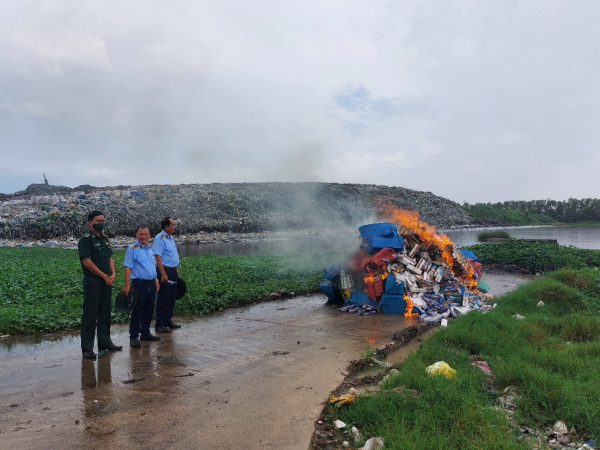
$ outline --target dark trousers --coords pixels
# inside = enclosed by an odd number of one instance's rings
[[[99,277],[92,275],[83,277],[83,291],[84,297],[81,324],[81,345],[82,351],[93,351],[95,334],[97,328],[98,348],[105,348],[112,343],[110,336],[111,310],[111,302],[112,286],[108,285]]]
[[[140,280],[134,279],[132,282],[132,289],[137,290],[137,301],[131,315],[129,331],[130,339],[137,338],[141,332],[141,334],[150,334],[150,325],[154,311],[156,292],[156,284],[154,280]]]
[[[171,321],[173,316],[173,311],[176,298],[176,284],[162,283],[161,282],[156,303],[156,320],[155,327],[166,326],[166,323]],[[177,282],[178,278],[177,269],[165,269],[168,279],[168,280]],[[157,269],[157,274],[159,281],[161,278],[161,274]]]

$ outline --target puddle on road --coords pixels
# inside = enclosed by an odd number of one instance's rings
[[[204,316],[182,318],[183,328],[162,336],[159,342],[146,342],[138,349],[129,348],[128,325],[112,326],[112,341],[125,347],[122,352],[109,352],[95,361],[81,359],[79,332],[66,332],[35,336],[13,337],[0,341],[0,394],[5,402],[0,408],[0,430],[7,447],[45,448],[55,439],[70,448],[127,446],[196,448],[205,444],[212,448],[306,448],[324,399],[343,379],[342,371],[366,346],[377,347],[389,343],[394,332],[412,324],[399,315],[360,316],[337,312],[337,308],[325,306],[325,297],[317,295],[252,305]],[[399,361],[419,345],[414,341],[388,356],[388,362]],[[504,276],[500,280],[503,290],[524,281],[524,277]],[[147,424],[166,423],[172,419],[168,436]],[[278,423],[278,427],[261,428],[263,423]],[[128,385],[122,382],[144,378]],[[495,287],[491,274],[486,280]],[[253,433],[260,427],[263,434]]]

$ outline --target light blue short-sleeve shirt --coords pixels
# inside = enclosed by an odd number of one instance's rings
[[[136,239],[136,242],[127,248],[123,266],[131,269],[130,279],[152,280],[157,277],[156,270],[156,260],[154,256],[154,249],[152,243],[145,246],[141,244]]]
[[[174,242],[173,236],[169,236],[164,230],[153,239],[154,250],[154,254],[161,257],[163,266],[170,267],[179,267],[179,257],[175,241]]]

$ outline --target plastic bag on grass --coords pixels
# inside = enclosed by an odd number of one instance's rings
[[[427,373],[437,375],[442,375],[449,379],[456,376],[456,370],[450,367],[445,361],[439,361],[434,364],[426,368]]]

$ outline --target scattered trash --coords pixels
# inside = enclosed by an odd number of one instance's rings
[[[131,379],[123,381],[124,384],[130,384],[140,382],[146,380],[145,376],[140,378]]]
[[[334,425],[337,427],[335,428],[341,429],[346,427],[346,423],[345,423],[337,418],[334,422]]]
[[[519,314],[516,314],[511,317],[514,318],[517,320],[521,320],[525,319],[525,317]]]
[[[191,372],[187,373],[189,374],[180,375],[176,375],[173,377],[188,377],[195,376],[195,374]]]
[[[479,360],[471,363],[471,365],[472,365],[479,368],[485,373],[490,376],[493,376],[493,373],[491,369],[486,361]]]
[[[1,334],[0,339],[5,339],[10,337],[10,335],[8,334],[4,335],[2,335]]]
[[[553,429],[554,433],[561,435],[569,433],[569,431],[566,425],[563,421],[558,421],[554,424]]]
[[[343,263],[330,265],[324,269],[325,282],[318,285],[328,299],[328,303],[345,303],[338,311],[362,316],[380,313],[402,315],[407,318],[417,318],[422,322],[448,324],[448,317],[457,317],[475,309],[486,312],[493,308],[483,302],[494,297],[482,293],[488,290],[489,286],[481,280],[481,266],[473,252],[462,251],[445,235],[437,232],[434,227],[419,220],[416,213],[397,210],[391,214],[399,225],[389,222],[369,224],[359,227],[362,243],[351,259]]]
[[[374,437],[367,440],[361,450],[379,450],[383,449],[384,443],[384,438],[382,437]]]
[[[335,405],[336,407],[340,407],[348,403],[353,403],[358,396],[358,391],[354,388],[350,388],[349,393],[339,396],[341,397],[336,397],[332,394],[330,398],[330,403]]]
[[[355,440],[359,440],[361,437],[361,435],[358,429],[354,426],[351,428],[351,432],[353,435]]]
[[[541,307],[545,305],[545,303],[541,300],[537,303],[537,307]]]
[[[447,327],[448,324],[447,319],[442,319],[441,322],[441,326],[443,327]]]
[[[384,383],[390,378],[398,374],[399,372],[396,368],[390,370],[378,384],[380,385]]]
[[[452,369],[445,361],[440,361],[426,368],[427,373],[437,375],[442,375],[449,379],[456,376],[456,370]]]

